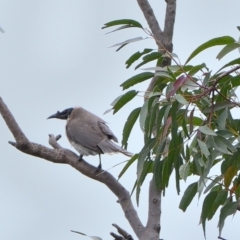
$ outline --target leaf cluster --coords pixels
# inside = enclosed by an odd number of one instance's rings
[[[188,178],[193,175],[198,176],[198,180],[188,186],[179,205],[180,209],[185,211],[196,195],[206,194],[202,208],[201,221],[205,235],[206,229],[206,220],[210,220],[220,208],[219,225],[219,232],[221,233],[226,217],[236,212],[240,195],[240,140],[239,136],[240,120],[232,115],[232,109],[239,106],[238,100],[235,93],[236,89],[240,84],[240,76],[237,71],[240,67],[240,58],[234,59],[215,72],[210,71],[205,62],[194,66],[188,64],[192,59],[204,50],[216,46],[224,46],[216,58],[221,59],[230,52],[240,47],[240,43],[230,36],[224,36],[209,40],[198,47],[191,53],[185,64],[181,66],[175,59],[177,55],[169,53],[163,54],[152,49],[146,48],[131,55],[126,62],[126,69],[137,63],[135,69],[152,62],[153,66],[131,77],[122,83],[121,87],[125,90],[131,87],[136,87],[141,82],[156,78],[155,84],[152,92],[146,93],[146,101],[131,112],[128,117],[124,127],[122,145],[127,148],[132,129],[138,120],[144,139],[144,145],[138,154],[132,157],[121,172],[120,178],[133,162],[137,160],[137,178],[135,184],[137,203],[139,199],[140,191],[145,178],[149,174],[153,174],[155,185],[165,193],[171,176],[174,172],[177,193],[180,194],[180,181]],[[114,101],[113,108],[115,114],[127,103],[137,96],[139,91],[137,89],[128,91]],[[143,29],[141,24],[134,21],[119,20],[114,22],[124,26],[115,30],[131,27],[137,27]],[[160,68],[161,62],[166,56],[174,59],[175,65]],[[214,168],[219,169],[219,176],[212,177],[210,172]],[[113,22],[104,25],[108,27],[116,26]],[[123,44],[132,42],[128,40]]]

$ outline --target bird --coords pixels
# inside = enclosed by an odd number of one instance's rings
[[[118,141],[117,137],[113,133],[104,120],[92,113],[81,107],[77,107],[73,108],[68,108],[60,112],[55,113],[47,118],[48,119],[57,118],[55,119],[67,120],[66,127],[66,135],[71,145],[80,153],[79,160],[82,160],[83,156],[94,155],[99,155],[99,162],[98,169],[102,169],[101,158],[101,154],[110,154],[121,153],[127,156],[132,157],[134,154],[121,147],[117,145]]]

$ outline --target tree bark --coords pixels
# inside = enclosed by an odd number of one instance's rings
[[[33,156],[41,158],[54,163],[58,163],[67,164],[71,166],[86,176],[100,182],[104,184],[116,195],[124,213],[126,218],[129,222],[133,230],[139,239],[140,238],[145,228],[141,222],[135,209],[132,203],[130,195],[128,191],[109,173],[103,170],[97,171],[97,168],[89,164],[83,160],[79,161],[79,157],[73,152],[67,149],[61,147],[57,142],[60,136],[54,137],[53,135],[49,135],[49,142],[53,149],[48,148],[42,145],[29,141],[17,123],[14,117],[0,96],[0,112],[6,124],[13,135],[16,142],[8,142],[13,146],[20,151]]]

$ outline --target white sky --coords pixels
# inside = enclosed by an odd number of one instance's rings
[[[61,145],[73,150],[65,137],[63,121],[52,120],[46,121],[47,117],[59,110],[80,105],[104,118],[121,142],[122,129],[130,110],[141,105],[143,99],[139,97],[115,115],[102,115],[112,101],[122,93],[119,85],[128,78],[141,71],[134,72],[133,68],[126,70],[124,64],[128,57],[135,52],[144,48],[156,48],[152,39],[129,45],[116,54],[115,49],[107,47],[133,37],[146,36],[139,30],[131,30],[105,35],[106,31],[100,30],[104,23],[115,19],[130,18],[137,20],[144,26],[148,27],[138,6],[136,1],[123,1],[100,0],[96,1],[64,0],[21,1],[13,0],[0,0],[0,26],[7,32],[0,35],[0,95],[11,110],[22,129],[30,140],[48,146],[48,133],[62,134]],[[70,232],[71,229],[110,240],[109,232],[115,230],[110,224],[116,223],[133,234],[131,229],[116,201],[116,197],[103,185],[85,177],[67,165],[58,165],[23,154],[6,142],[14,139],[0,117],[0,147],[0,191],[1,195],[0,214],[0,239],[8,240],[53,239],[64,240],[84,239],[85,237]],[[238,39],[239,33],[235,26],[240,25],[239,18],[240,4],[239,0],[223,1],[196,0],[192,1],[183,0],[178,2],[174,39],[174,51],[183,62],[198,45],[212,38],[227,35]],[[177,207],[187,184],[182,184],[181,196],[176,195],[174,179],[172,180],[166,195],[162,200],[161,238],[165,240],[192,239],[204,239],[201,226],[198,226],[202,204],[195,199],[185,214]],[[238,51],[219,63],[215,58],[219,48],[200,54],[191,64],[198,64],[205,62],[211,68],[216,70],[227,61],[238,56]],[[229,240],[239,240],[239,213],[227,219],[222,236]],[[140,151],[142,144],[140,128],[135,126],[129,145],[129,150],[133,152]],[[142,190],[138,212],[144,224],[146,220],[147,198],[147,182]],[[102,157],[104,170],[127,159],[124,155]],[[120,181],[130,192],[136,176],[135,165]],[[150,1],[153,5],[161,26],[164,18],[165,1]],[[207,222],[207,239],[217,239],[218,233],[217,225],[218,216],[211,223]],[[85,158],[88,162],[98,165],[98,156]],[[123,165],[109,171],[116,177]],[[144,83],[134,88],[144,91],[148,83]],[[135,204],[135,195],[132,200]],[[193,180],[189,179],[187,185]]]

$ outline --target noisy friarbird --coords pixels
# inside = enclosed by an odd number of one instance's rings
[[[99,164],[98,168],[101,169],[101,155],[106,153],[110,154],[121,153],[129,157],[133,156],[133,154],[122,148],[112,141],[118,142],[117,138],[110,129],[107,125],[106,122],[94,114],[88,111],[81,107],[77,107],[75,108],[69,108],[48,117],[48,119],[53,118],[67,120],[66,129],[66,134],[69,141],[74,148],[80,153],[79,160],[81,160],[83,156],[94,155],[99,155]]]

